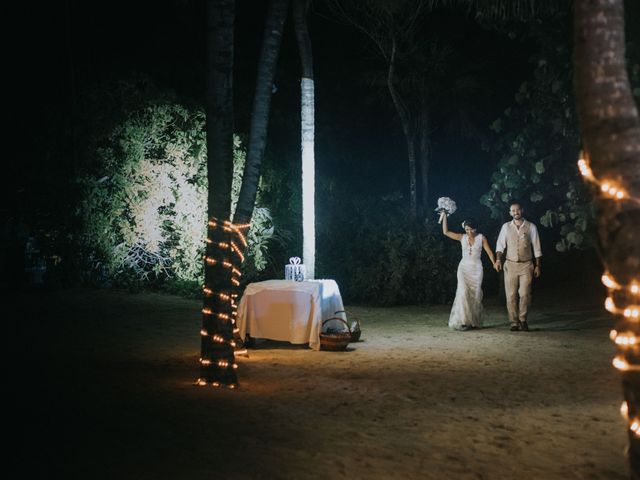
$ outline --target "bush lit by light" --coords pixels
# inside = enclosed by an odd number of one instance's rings
[[[92,267],[101,266],[106,277],[122,281],[142,283],[170,278],[184,281],[203,282],[203,255],[206,236],[207,208],[206,144],[203,112],[190,110],[178,104],[152,104],[132,113],[112,131],[106,144],[97,152],[96,170],[81,180],[84,196],[80,211],[84,228],[83,243]],[[274,232],[269,211],[258,205],[248,237],[249,245],[249,260],[258,271],[265,268],[267,242]],[[234,147],[234,174],[232,208],[237,200],[246,155],[236,136]]]

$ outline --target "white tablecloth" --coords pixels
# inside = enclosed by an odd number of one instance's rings
[[[323,320],[338,316],[347,319],[344,314],[336,315],[336,311],[345,310],[337,283],[333,280],[315,280],[300,282],[281,280],[270,280],[248,284],[238,308],[237,324],[241,338],[248,334],[255,338],[262,338],[290,342],[294,344],[308,343],[312,349],[320,350],[320,334]]]

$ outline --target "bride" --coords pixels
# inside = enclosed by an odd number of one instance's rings
[[[471,219],[463,221],[464,234],[457,233],[449,231],[447,221],[447,215],[443,212],[441,217],[443,234],[448,237],[461,243],[462,251],[462,258],[457,269],[457,289],[449,320],[449,328],[463,331],[482,327],[482,304],[483,294],[482,290],[483,270],[481,259],[482,248],[484,248],[491,262],[495,267],[495,260],[494,255],[485,237],[477,232],[477,224]]]

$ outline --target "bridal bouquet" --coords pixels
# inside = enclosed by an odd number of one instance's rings
[[[434,210],[439,213],[440,217],[438,223],[441,223],[444,215],[450,215],[456,211],[457,207],[455,201],[447,197],[440,197],[437,201],[437,208]]]

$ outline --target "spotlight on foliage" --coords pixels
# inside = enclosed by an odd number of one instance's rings
[[[91,267],[100,267],[109,279],[121,283],[142,285],[161,282],[168,279],[202,283],[204,246],[206,237],[207,211],[206,143],[204,129],[205,114],[199,110],[191,110],[174,103],[151,103],[131,113],[113,129],[97,152],[94,171],[81,178],[83,198],[79,212],[83,223],[82,243]],[[267,265],[266,255],[269,240],[273,237],[273,225],[269,210],[261,206],[259,192],[248,242],[248,267],[261,272]],[[235,137],[232,210],[238,197],[245,157],[239,138]]]

